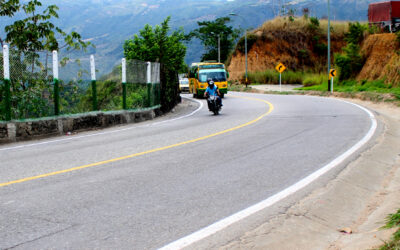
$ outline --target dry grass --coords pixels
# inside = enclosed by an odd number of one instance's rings
[[[304,17],[296,17],[293,22],[287,18],[279,17],[272,20],[267,21],[260,27],[254,30],[253,32],[258,34],[261,30],[262,34],[266,34],[280,30],[283,30],[293,32],[304,32],[308,27],[310,23],[309,19],[305,19]],[[332,36],[340,37],[344,37],[344,35],[348,30],[349,27],[348,22],[342,21],[331,21],[332,32]],[[327,20],[320,20],[320,32],[323,34],[327,34],[327,30],[328,22]]]
[[[332,35],[340,37],[344,37],[345,36],[343,35],[349,31],[349,22],[345,21],[334,21],[332,22],[331,23],[332,31]],[[328,21],[324,19],[325,20],[320,20],[320,25],[321,29],[327,32],[328,28]]]
[[[366,40],[363,42],[362,49],[363,56],[367,58],[363,68],[357,78],[358,80],[369,79],[373,80],[380,79],[386,79],[386,83],[391,84],[395,86],[399,86],[400,82],[400,55],[394,52],[399,49],[396,40],[396,36],[393,34],[377,34],[368,36]]]

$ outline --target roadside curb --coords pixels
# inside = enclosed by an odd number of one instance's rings
[[[93,112],[81,114],[69,115],[54,117],[50,117],[39,119],[24,120],[7,122],[0,122],[0,144],[49,137],[77,132],[110,127],[118,125],[140,122],[153,119],[161,114],[159,105],[151,108],[139,110],[128,110],[104,112]]]
[[[360,157],[348,165],[337,177],[322,188],[318,188],[310,194],[290,207],[285,214],[274,217],[259,227],[249,232],[225,246],[221,249],[361,249],[367,249],[381,245],[382,241],[390,238],[392,230],[379,230],[384,224],[387,215],[396,211],[400,206],[398,199],[400,195],[400,110],[371,103],[357,100],[350,101],[362,105],[377,113],[377,118],[385,123],[385,130],[376,140],[376,144],[362,153]],[[338,230],[345,227],[352,228],[353,234],[342,234]]]

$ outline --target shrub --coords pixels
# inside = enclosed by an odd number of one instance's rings
[[[314,27],[319,27],[320,25],[319,19],[316,17],[311,17],[310,20],[311,25],[316,26]]]
[[[368,25],[368,33],[371,34],[376,34],[380,33],[381,30],[377,25],[371,24],[372,25]]]
[[[335,64],[339,66],[340,71],[339,80],[343,80],[348,79],[357,75],[363,66],[364,61],[361,55],[360,54],[360,46],[356,44],[350,43],[343,49],[344,53],[345,54],[336,54],[335,57]]]
[[[345,41],[348,43],[359,44],[363,41],[364,37],[364,31],[368,30],[366,25],[362,25],[358,22],[354,23],[349,22],[349,33],[348,31],[345,35]]]
[[[320,30],[320,24],[319,19],[315,17],[312,17],[308,20],[310,20],[310,22],[307,27],[310,32],[315,33]]]
[[[313,42],[313,50],[317,55],[322,56],[326,56],[327,54],[327,45],[323,43],[320,42],[320,36],[314,36],[312,40]]]

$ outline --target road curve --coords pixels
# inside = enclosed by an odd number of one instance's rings
[[[214,116],[204,107],[193,115],[167,122],[155,121],[97,132],[89,132],[71,137],[41,141],[41,145],[30,142],[0,146],[0,248],[40,249],[53,248],[107,248],[152,249],[162,247],[268,198],[289,187],[325,166],[363,139],[371,128],[371,117],[363,110],[351,104],[326,98],[298,96],[284,96],[232,93],[226,97],[221,115]]]

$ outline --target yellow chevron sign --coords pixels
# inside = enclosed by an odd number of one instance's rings
[[[281,63],[280,63],[276,66],[276,70],[281,73],[284,71],[285,71],[286,67]]]
[[[329,76],[330,74],[330,77],[336,77],[337,71],[335,69],[331,69],[330,72]]]

